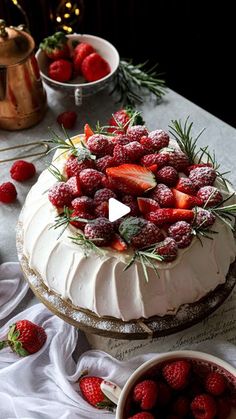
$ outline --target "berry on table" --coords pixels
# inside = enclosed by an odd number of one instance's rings
[[[106,398],[101,389],[101,384],[103,381],[103,379],[99,377],[91,376],[85,376],[81,378],[80,377],[79,384],[80,390],[85,400],[91,405],[99,409],[108,409],[110,410],[112,406],[114,406],[112,402]]]
[[[135,402],[139,403],[141,408],[145,410],[151,410],[155,405],[157,400],[158,394],[158,387],[156,382],[152,380],[148,379],[139,383],[134,387],[133,394],[133,398]]]
[[[5,203],[11,203],[15,201],[17,196],[17,192],[15,187],[13,183],[9,182],[5,182],[0,185],[0,202]]]
[[[58,115],[57,120],[57,121],[59,125],[63,125],[64,128],[68,129],[72,129],[74,126],[76,122],[77,116],[76,112],[72,111],[66,111]]]
[[[25,181],[31,178],[35,175],[36,171],[34,164],[23,160],[18,160],[14,162],[10,169],[10,172],[11,178],[15,180],[20,182]]]

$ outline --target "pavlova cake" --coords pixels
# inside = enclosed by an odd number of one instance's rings
[[[47,287],[79,308],[91,311],[99,317],[108,316],[128,321],[132,319],[148,318],[157,315],[175,314],[182,304],[195,302],[224,282],[230,265],[235,260],[236,250],[233,232],[234,218],[236,212],[235,197],[230,186],[220,173],[214,158],[210,155],[207,147],[198,150],[196,139],[192,133],[192,123],[172,120],[170,128],[171,140],[168,133],[158,129],[151,132],[136,119],[141,117],[136,112],[132,116],[123,110],[114,114],[108,127],[98,127],[96,133],[86,124],[84,134],[73,138],[64,139],[57,135],[51,140],[57,149],[50,167],[41,174],[37,182],[28,194],[21,217],[23,229],[23,253],[27,257],[30,268],[40,276]],[[113,222],[108,219],[110,198],[114,198],[130,207],[130,214]]]

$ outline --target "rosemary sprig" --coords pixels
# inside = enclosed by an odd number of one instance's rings
[[[151,267],[155,272],[158,278],[159,274],[157,269],[152,260],[161,262],[164,261],[164,257],[163,257],[159,255],[155,252],[156,248],[156,244],[153,245],[147,248],[139,249],[141,250],[136,250],[133,255],[128,262],[125,267],[124,270],[125,272],[137,259],[141,264],[142,268],[145,279],[148,283],[148,274],[147,267]]]
[[[181,150],[182,151],[188,156],[190,163],[191,164],[195,163],[196,158],[199,151],[196,150],[197,144],[197,142],[201,134],[204,132],[205,128],[201,130],[199,134],[195,137],[193,137],[192,132],[193,122],[189,122],[189,116],[188,116],[185,121],[183,125],[181,121],[182,120],[173,120],[171,121],[171,125],[169,125],[170,130],[169,130],[171,135],[172,135],[178,144]]]
[[[72,240],[73,243],[78,245],[81,246],[84,252],[85,257],[89,257],[88,256],[92,251],[100,256],[103,256],[105,253],[102,249],[95,245],[95,244],[93,241],[93,240],[86,239],[83,233],[77,233],[76,236],[68,236],[68,238]],[[99,238],[96,238],[96,241],[100,241],[99,240]],[[100,239],[100,240],[104,240],[102,239]]]
[[[66,180],[66,177],[64,176],[63,175],[57,167],[51,163],[49,167],[48,166],[48,170],[58,181],[63,182],[67,181]]]
[[[89,220],[78,217],[77,216],[73,217],[71,216],[73,212],[74,211],[70,209],[64,205],[63,212],[56,216],[54,224],[49,228],[57,229],[63,227],[63,228],[58,237],[58,239],[59,239],[69,225],[71,221],[77,221],[86,222],[84,223],[92,222],[92,220]]]
[[[236,204],[231,204],[233,205],[230,205],[222,207],[215,207],[211,208],[211,212],[228,226],[233,231],[235,231],[234,226],[231,225],[232,217],[236,219]]]
[[[50,132],[52,136],[49,140],[48,140],[44,142],[53,144],[53,146],[54,147],[50,148],[49,152],[59,149],[63,150],[63,151],[62,155],[66,151],[76,155],[77,151],[77,149],[74,144],[70,137],[66,131],[64,127],[63,129],[65,137],[66,138],[63,138],[60,136],[54,131],[50,129]]]
[[[123,124],[116,118],[114,114],[112,114],[112,116],[115,121],[117,125],[107,125],[101,126],[99,120],[97,123],[94,132],[97,133],[106,135],[113,136],[117,135],[116,132],[113,133],[108,130],[112,128],[116,131],[118,130],[121,131],[125,134],[128,126],[136,125],[143,125],[144,121],[141,115],[141,112],[137,111],[134,111],[132,115],[128,121],[124,124]]]
[[[131,61],[127,62],[128,61],[121,60],[117,73],[116,72],[115,84],[114,88],[111,93],[116,92],[119,97],[118,102],[122,102],[123,106],[125,104],[134,106],[136,102],[137,103],[142,103],[143,99],[140,93],[141,88],[147,89],[147,90],[155,95],[159,100],[165,93],[165,81],[161,78],[159,73],[156,70],[158,66],[157,64],[148,70],[147,67],[148,61],[137,65],[133,65]]]

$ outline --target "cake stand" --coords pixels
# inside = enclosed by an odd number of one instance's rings
[[[51,311],[65,321],[82,330],[87,333],[93,333],[110,338],[125,339],[131,340],[152,338],[170,335],[185,329],[199,322],[208,316],[218,308],[225,300],[234,288],[236,281],[236,261],[231,265],[225,283],[218,286],[217,288],[195,303],[182,305],[175,315],[155,316],[148,319],[131,320],[127,322],[111,317],[99,317],[94,313],[88,310],[82,309],[75,306],[68,300],[64,300],[57,294],[47,288],[39,274],[31,269],[30,269],[27,258],[23,253],[23,234],[21,222],[19,222],[17,228],[17,248],[19,260],[26,280],[36,297]]]

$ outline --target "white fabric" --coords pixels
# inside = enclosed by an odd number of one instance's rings
[[[27,292],[28,288],[28,284],[24,279],[18,263],[5,263],[0,266],[0,320],[8,316],[17,306]]]
[[[103,419],[114,419],[115,414],[93,408],[79,395],[78,379],[82,370],[88,369],[91,375],[97,375],[115,382],[122,387],[132,372],[143,363],[157,354],[149,354],[138,356],[128,361],[122,362],[101,351],[89,351],[84,353],[76,363],[72,356],[77,343],[77,333],[76,329],[50,313],[42,304],[38,304],[14,316],[0,331],[0,341],[5,338],[9,325],[20,319],[28,319],[44,327],[47,334],[47,341],[38,353],[22,358],[15,354],[8,348],[4,348],[0,353],[0,419],[11,419],[15,418],[22,419]],[[236,367],[236,347],[228,343],[211,341],[197,347],[196,349],[211,353],[225,359]],[[8,300],[10,293],[5,292]],[[15,300],[20,301],[17,295]],[[2,297],[2,305],[5,302]],[[14,301],[11,306],[14,307]],[[9,263],[8,272],[10,268]]]

